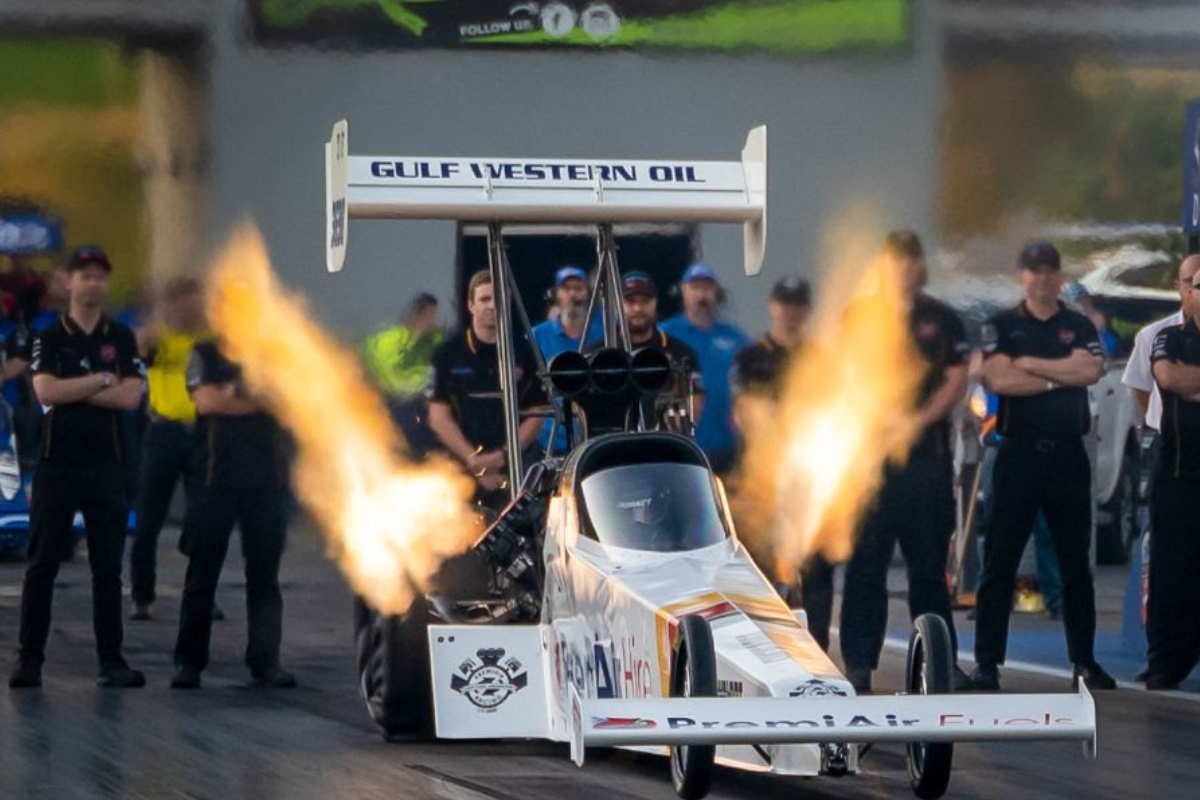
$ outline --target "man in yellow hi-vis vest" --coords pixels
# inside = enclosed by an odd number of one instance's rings
[[[438,300],[428,293],[420,293],[411,302],[403,323],[383,329],[367,338],[362,347],[362,358],[368,374],[384,396],[394,420],[403,433],[411,449],[419,454],[435,446],[436,442],[427,428],[423,391],[428,380],[433,352],[442,341],[444,335],[438,324]]]
[[[131,620],[151,619],[151,606],[155,599],[157,542],[176,487],[183,480],[186,495],[190,488],[188,474],[194,459],[194,424],[196,412],[186,384],[186,369],[194,344],[208,336],[204,314],[203,295],[200,284],[192,278],[176,278],[164,287],[158,311],[151,323],[138,331],[139,348],[147,364],[148,403],[150,419],[144,435],[136,506],[137,518],[136,536],[130,552],[130,580],[133,605]]]

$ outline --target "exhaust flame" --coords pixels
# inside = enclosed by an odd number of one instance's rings
[[[293,482],[300,499],[322,528],[333,556],[353,588],[374,608],[388,614],[402,613],[447,558],[467,550],[481,530],[468,505],[473,489],[471,481],[445,460],[415,465],[404,460],[402,443],[381,400],[365,383],[355,358],[341,350],[305,313],[304,301],[286,293],[273,276],[265,244],[257,228],[248,223],[238,230],[213,267],[207,313],[228,357],[241,364],[247,385],[293,435],[299,448],[293,467]]]
[[[856,530],[881,484],[886,462],[904,460],[919,431],[914,404],[924,365],[910,339],[906,303],[899,279],[875,248],[860,247],[848,254],[846,245],[862,239],[860,226],[853,235],[833,237],[842,260],[828,275],[811,329],[789,368],[778,404],[748,402],[741,413],[747,444],[740,482],[745,527],[750,538],[770,536],[778,576],[790,575],[812,555],[822,554],[831,561],[845,561],[852,551]]]

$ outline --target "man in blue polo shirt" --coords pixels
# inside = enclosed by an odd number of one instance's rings
[[[736,464],[737,440],[732,420],[732,394],[729,376],[736,354],[750,343],[749,337],[736,325],[717,319],[724,293],[713,270],[705,264],[694,264],[685,271],[681,283],[683,312],[661,323],[660,329],[668,335],[682,341],[696,351],[706,391],[705,405],[696,430],[696,439],[718,473],[728,472]]]
[[[569,350],[579,350],[586,322],[590,293],[586,272],[578,266],[566,265],[557,270],[553,288],[554,306],[557,313],[551,318],[533,327],[532,335],[547,362],[560,353]],[[600,342],[604,336],[599,314],[597,314],[589,331],[587,343],[589,347]],[[565,429],[559,428],[555,434],[553,454],[565,454],[567,442]],[[547,419],[537,442],[544,449],[550,442],[553,420]]]

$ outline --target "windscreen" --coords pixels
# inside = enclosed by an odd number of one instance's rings
[[[584,533],[607,545],[630,549],[660,552],[693,550],[721,542],[728,536],[708,471],[701,466],[679,463],[643,463],[605,469],[587,477],[581,483],[585,518]]]

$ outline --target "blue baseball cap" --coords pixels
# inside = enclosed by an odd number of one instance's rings
[[[707,265],[700,263],[696,263],[687,268],[683,275],[681,282],[688,283],[699,280],[708,280],[715,283],[719,283],[716,273]]]
[[[555,278],[554,285],[556,288],[562,286],[567,280],[577,279],[587,283],[587,275],[585,271],[579,267],[571,265],[560,267],[555,274]]]

